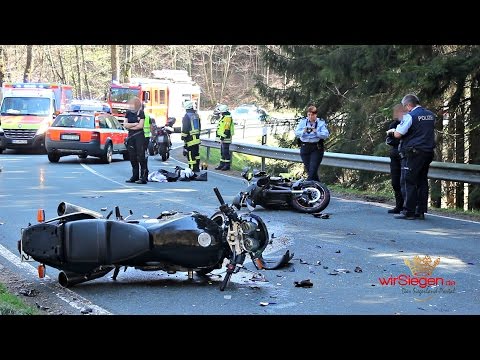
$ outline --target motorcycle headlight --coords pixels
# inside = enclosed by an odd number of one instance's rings
[[[47,122],[42,122],[40,126],[36,133],[36,135],[39,135],[44,134],[49,127],[49,123]]]

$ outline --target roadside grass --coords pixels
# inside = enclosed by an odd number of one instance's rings
[[[38,311],[34,308],[28,305],[24,302],[18,297],[8,292],[5,286],[0,283],[0,315],[37,315]]]

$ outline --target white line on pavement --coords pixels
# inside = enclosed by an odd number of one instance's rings
[[[65,302],[69,305],[76,309],[80,310],[89,307],[93,310],[91,313],[101,315],[111,315],[112,313],[106,310],[99,306],[95,305],[90,301],[69,289],[63,288],[62,287],[61,292],[56,292],[55,295],[60,299]],[[23,262],[16,256],[6,248],[0,244],[0,255],[17,267],[27,272],[31,275],[38,276],[37,270],[30,264],[26,262]],[[50,279],[47,274],[44,279],[48,281]]]

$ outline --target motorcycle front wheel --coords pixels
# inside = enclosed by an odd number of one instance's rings
[[[300,189],[304,190],[304,194],[297,195],[292,198],[292,207],[300,212],[307,213],[313,213],[320,212],[326,208],[329,204],[330,200],[330,193],[327,187],[323,184],[319,182],[315,181],[311,181],[300,184]]]

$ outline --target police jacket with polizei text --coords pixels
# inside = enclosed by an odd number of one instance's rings
[[[190,146],[198,144],[201,142],[199,137],[200,135],[201,126],[200,119],[196,111],[192,109],[188,109],[182,120],[182,125],[181,138],[184,142],[186,146]]]
[[[223,113],[221,118],[219,121],[216,132],[216,136],[217,140],[221,140],[223,142],[227,143],[231,143],[232,141],[232,137],[234,134],[234,123],[231,115],[230,112],[226,112],[224,113]]]
[[[422,107],[418,106],[403,117],[402,121],[397,128],[402,127],[402,123],[406,122],[408,124],[411,120],[411,124],[406,133],[402,137],[399,150],[403,152],[413,148],[425,152],[433,152],[435,145],[435,135],[434,131],[435,127],[435,121],[436,117],[434,113]]]

